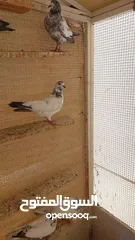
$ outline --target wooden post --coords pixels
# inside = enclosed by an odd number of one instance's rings
[[[25,13],[31,10],[32,8],[32,0],[0,0],[0,8],[1,10],[5,10],[18,13],[21,14]]]
[[[86,136],[86,175],[87,181],[86,183],[87,187],[86,192],[87,190],[87,197],[90,197],[93,193],[93,56],[94,58],[93,49],[93,26],[90,21],[89,22],[85,24],[85,93],[86,113],[86,122],[85,126],[86,126],[85,130]]]

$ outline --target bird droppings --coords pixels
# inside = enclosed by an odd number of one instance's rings
[[[30,199],[34,196],[40,196],[42,197],[47,196],[55,191],[57,191],[63,186],[71,182],[77,178],[78,178],[78,174],[75,170],[71,169],[68,169],[64,171],[57,174],[53,177],[45,181],[40,183],[35,189],[35,187],[30,189],[31,188],[24,189],[24,191],[19,193],[17,196],[13,196],[10,198],[6,200],[0,202],[0,220],[2,220],[8,216],[18,211],[21,203],[21,199]]]
[[[22,125],[0,130],[0,144],[5,143],[5,142],[17,139],[19,139],[36,134],[41,132],[45,132],[51,129],[54,129],[54,126],[50,125],[45,119],[44,121],[40,121],[32,123]],[[74,120],[67,116],[63,116],[65,117],[58,117],[56,121],[56,125],[57,124],[55,129],[65,126],[73,125],[74,124]]]

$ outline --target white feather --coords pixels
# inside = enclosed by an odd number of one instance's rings
[[[8,233],[7,240],[9,240],[14,239],[14,235],[15,237],[19,232],[23,231],[25,233],[25,237],[30,238],[38,238],[43,239],[41,238],[46,237],[50,235],[56,230],[57,224],[57,220],[54,222],[50,221],[52,220],[47,219],[45,215],[43,215],[37,219],[29,224],[22,227],[23,228],[18,229],[15,231],[9,234]],[[17,239],[16,237],[15,239]]]
[[[59,112],[62,107],[64,100],[63,96],[59,98],[56,97],[52,95],[51,96],[45,99],[46,100],[38,101],[32,101],[23,103],[23,106],[30,107],[31,107],[31,111],[32,111],[36,113],[38,113],[36,114],[43,117],[47,117],[50,121],[52,116],[53,115],[58,112]]]
[[[67,23],[65,19],[63,17],[61,21],[60,20],[59,28],[65,37],[69,38],[73,36],[73,33]]]

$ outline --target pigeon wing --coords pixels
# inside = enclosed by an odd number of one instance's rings
[[[36,101],[26,102],[22,105],[28,107],[31,107],[31,110],[37,112],[37,111],[52,112],[56,111],[61,107],[62,103],[62,99],[57,98],[52,96],[51,96],[47,98],[43,101]]]
[[[60,32],[61,32],[61,34],[64,38],[68,40],[69,39],[71,38],[72,40],[73,36],[73,33],[70,28],[65,19],[63,17],[60,22],[58,27]]]
[[[53,232],[54,232],[56,227],[52,227],[50,222],[49,219],[48,220],[45,216],[41,216],[41,217],[30,224],[31,228],[28,229],[26,235],[26,237],[33,238],[41,238],[45,237],[49,235]]]

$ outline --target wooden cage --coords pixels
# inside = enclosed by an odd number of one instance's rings
[[[7,235],[15,229],[20,227],[36,218],[32,212],[26,213],[19,211],[20,199],[29,199],[38,195],[43,195],[49,198],[54,198],[58,194],[71,197],[87,199],[93,192],[93,80],[93,59],[94,55],[93,40],[93,24],[97,21],[131,9],[134,1],[128,0],[85,1],[61,0],[62,14],[67,19],[72,29],[79,32],[80,36],[75,38],[76,43],[74,45],[66,44],[62,46],[64,51],[60,53],[56,53],[49,51],[55,47],[55,43],[44,29],[44,18],[48,10],[49,0],[0,0],[0,18],[10,23],[11,26],[16,30],[12,33],[0,32],[0,105],[0,185],[0,240],[5,240]],[[103,240],[122,240],[127,239],[131,240],[135,238],[135,234],[126,226],[102,209],[95,207],[94,208],[81,210],[98,216],[98,220],[85,221],[86,219],[78,220],[69,227],[60,223],[57,230],[49,239],[79,240],[84,239]],[[53,117],[58,122],[58,126],[54,128],[33,113],[16,113],[7,105],[12,101],[29,101],[35,99],[41,99],[51,92],[55,84],[59,80],[63,80],[67,88],[63,91],[65,100],[64,105],[60,113]],[[103,221],[107,222],[102,226]]]

